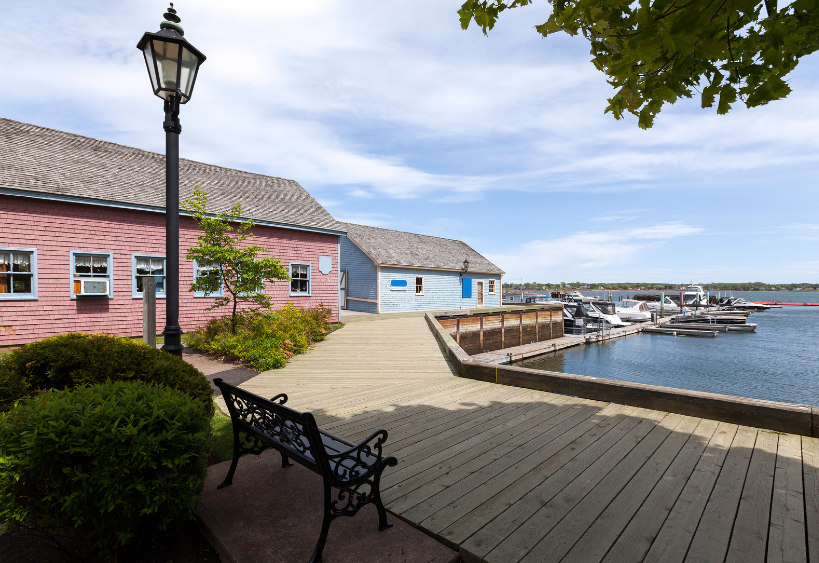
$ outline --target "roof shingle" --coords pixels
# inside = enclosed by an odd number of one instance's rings
[[[0,118],[0,188],[165,209],[165,156],[160,154],[60,131]],[[197,184],[207,191],[209,211],[216,212],[227,211],[234,203],[242,203],[244,217],[279,224],[343,232],[343,227],[296,181],[216,166],[180,158],[180,197],[184,199],[192,194],[193,186]]]
[[[504,274],[502,270],[462,241],[347,223],[341,223],[349,238],[380,265],[398,265],[453,270],[462,270],[464,258],[469,260],[469,271]]]

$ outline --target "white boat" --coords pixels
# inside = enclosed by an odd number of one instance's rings
[[[589,303],[597,299],[596,297],[591,297],[582,295],[579,291],[573,291],[568,293],[567,298],[572,301],[585,303]]]
[[[646,303],[642,301],[627,299],[617,304],[615,308],[618,317],[623,320],[637,322],[649,321],[651,318],[651,312]]]
[[[587,314],[592,318],[605,320],[611,326],[617,327],[628,326],[617,314],[614,303],[602,301],[593,301],[591,302],[582,304]]]
[[[662,310],[664,314],[676,314],[681,312],[681,308],[675,303],[667,296],[665,296],[665,300],[663,305]],[[649,311],[661,311],[661,304],[658,298],[658,301],[645,302]]]
[[[693,284],[686,287],[683,293],[683,306],[708,306],[708,297],[701,286],[691,283]]]

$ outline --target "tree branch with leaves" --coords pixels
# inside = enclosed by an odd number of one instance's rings
[[[231,332],[235,334],[238,302],[249,302],[265,309],[270,309],[272,302],[270,297],[264,294],[264,283],[290,279],[287,269],[278,259],[270,257],[259,258],[259,254],[266,252],[265,248],[255,245],[243,245],[245,241],[253,237],[253,233],[248,231],[255,225],[251,219],[241,220],[242,204],[234,204],[229,211],[210,215],[207,210],[207,192],[195,185],[192,198],[186,198],[181,204],[182,208],[192,215],[204,233],[198,237],[197,245],[188,250],[186,256],[187,260],[196,260],[200,266],[204,266],[190,287],[190,292],[202,292],[206,296],[218,294],[223,287],[227,295],[217,295],[213,305],[205,310],[211,310],[232,304]]]
[[[620,0],[548,0],[554,8],[547,21],[534,28],[544,37],[562,31],[574,36],[580,33],[591,43],[592,64],[608,76],[608,82],[617,90],[605,109],[620,120],[626,111],[636,115],[640,128],[649,129],[664,105],[675,103],[681,97],[692,98],[692,89],[701,92],[701,107],[710,109],[716,101],[718,115],[727,113],[738,98],[749,108],[787,97],[791,90],[785,79],[803,57],[819,50],[819,0],[796,0],[779,10],[776,0],[643,0],[627,2]],[[463,30],[474,21],[487,35],[503,11],[530,5],[535,0],[467,0],[458,12]]]

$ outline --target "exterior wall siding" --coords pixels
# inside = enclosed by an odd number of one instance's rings
[[[500,274],[465,274],[462,279],[458,272],[407,268],[385,267],[381,266],[381,285],[379,289],[381,297],[381,313],[453,309],[460,308],[473,308],[477,306],[476,281],[484,281],[484,307],[498,307],[501,303]],[[424,295],[415,295],[415,276],[424,276]],[[391,290],[390,280],[407,280],[406,291]],[[466,283],[472,284],[472,298],[462,298],[461,279]],[[495,280],[495,294],[488,294],[488,282],[491,278]]]
[[[341,270],[347,270],[347,306],[348,310],[371,313],[377,313],[377,303],[354,300],[349,297],[376,300],[377,298],[377,268],[373,261],[357,246],[346,236],[341,236]]]
[[[0,301],[0,345],[15,345],[66,332],[94,332],[131,336],[142,334],[142,299],[132,297],[132,253],[165,255],[165,218],[163,214],[0,195],[0,247],[37,248],[39,298],[35,300]],[[261,226],[252,228],[255,237],[247,242],[266,248],[264,255],[280,259],[285,266],[290,262],[311,263],[311,296],[289,297],[289,281],[266,285],[266,293],[271,296],[276,309],[288,303],[305,308],[322,304],[332,310],[332,320],[338,321],[338,294],[339,248],[337,235]],[[229,307],[206,311],[215,298],[194,297],[188,290],[193,280],[193,262],[185,259],[186,250],[195,244],[200,232],[192,218],[182,217],[180,221],[180,323],[184,331],[192,331],[212,318],[229,313]],[[113,299],[99,297],[71,299],[70,250],[113,252]],[[163,330],[165,317],[165,298],[157,298],[157,333]],[[332,269],[328,275],[320,274],[318,263],[319,256],[332,256]]]

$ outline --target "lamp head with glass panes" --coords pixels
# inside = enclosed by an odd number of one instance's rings
[[[160,25],[160,31],[155,33],[146,32],[136,46],[143,52],[153,91],[155,95],[167,101],[175,97],[182,104],[187,103],[192,94],[199,67],[207,58],[183,37],[184,32],[180,24],[181,20],[172,5],[164,15],[165,19]]]

